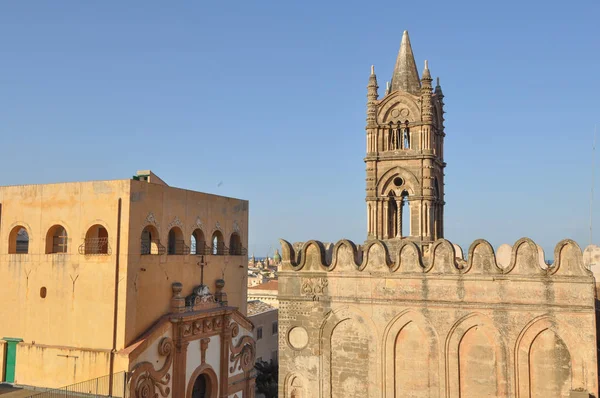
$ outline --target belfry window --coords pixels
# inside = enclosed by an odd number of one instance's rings
[[[402,130],[402,137],[403,145],[403,149],[410,149],[410,132],[408,127],[407,127]]]
[[[397,236],[398,232],[398,208],[395,195],[393,191],[388,194],[388,238],[393,238]]]
[[[407,191],[403,191],[401,195],[402,199],[401,204],[402,202],[401,208],[402,216],[401,235],[404,237],[411,235],[410,226],[410,209],[409,196]]]

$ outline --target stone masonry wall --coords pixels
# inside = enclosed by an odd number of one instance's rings
[[[478,240],[472,244],[465,260],[447,240],[437,240],[425,254],[415,243],[404,241],[392,248],[381,241],[371,241],[362,248],[345,239],[332,246],[315,241],[292,245],[282,240],[283,265],[279,277],[279,301],[280,397],[436,397],[547,397],[598,396],[595,302],[595,282],[592,273],[584,266],[582,252],[575,242],[566,239],[556,246],[553,265],[546,266],[537,245],[525,237],[514,244],[506,258],[498,258],[488,241]]]

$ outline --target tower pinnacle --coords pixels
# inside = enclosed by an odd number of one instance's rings
[[[400,47],[391,82],[391,91],[401,90],[414,95],[419,95],[420,91],[420,81],[408,33],[408,31],[404,31]]]

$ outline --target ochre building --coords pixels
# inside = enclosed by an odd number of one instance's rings
[[[334,245],[317,241],[292,244],[282,240],[282,265],[279,275],[279,396],[283,398],[333,397],[348,398],[443,398],[517,397],[521,398],[598,397],[598,378],[595,305],[595,278],[584,262],[581,248],[569,239],[556,244],[553,264],[546,265],[542,249],[528,238],[519,239],[513,246],[503,245],[497,253],[486,240],[475,240],[464,257],[459,247],[444,239],[444,97],[438,81],[434,88],[427,62],[419,79],[408,35],[405,31],[391,81],[381,99],[378,94],[378,82],[372,69],[367,92],[366,169],[367,241],[360,245],[343,239]]]
[[[118,388],[130,391],[130,396],[191,397],[253,397],[253,368],[255,348],[251,322],[246,318],[248,217],[248,201],[170,187],[150,171],[140,171],[132,179],[120,180],[0,187],[0,315],[0,372],[3,381],[28,386],[55,388],[98,378],[111,380],[114,396],[118,396]],[[125,385],[115,380],[124,374]]]

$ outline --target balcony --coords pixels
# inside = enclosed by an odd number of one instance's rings
[[[107,237],[103,237],[101,238],[88,238],[84,239],[84,243],[79,246],[79,254],[88,256],[91,255],[110,255],[112,252]]]
[[[166,248],[162,245],[158,239],[141,239],[141,255],[161,255],[166,253]]]
[[[192,240],[191,244],[190,253],[194,255],[207,255],[211,254],[211,247],[207,245],[205,241],[198,241]]]
[[[174,240],[169,242],[168,252],[166,252],[170,255],[186,255],[190,254],[190,247],[186,245],[184,240]]]

